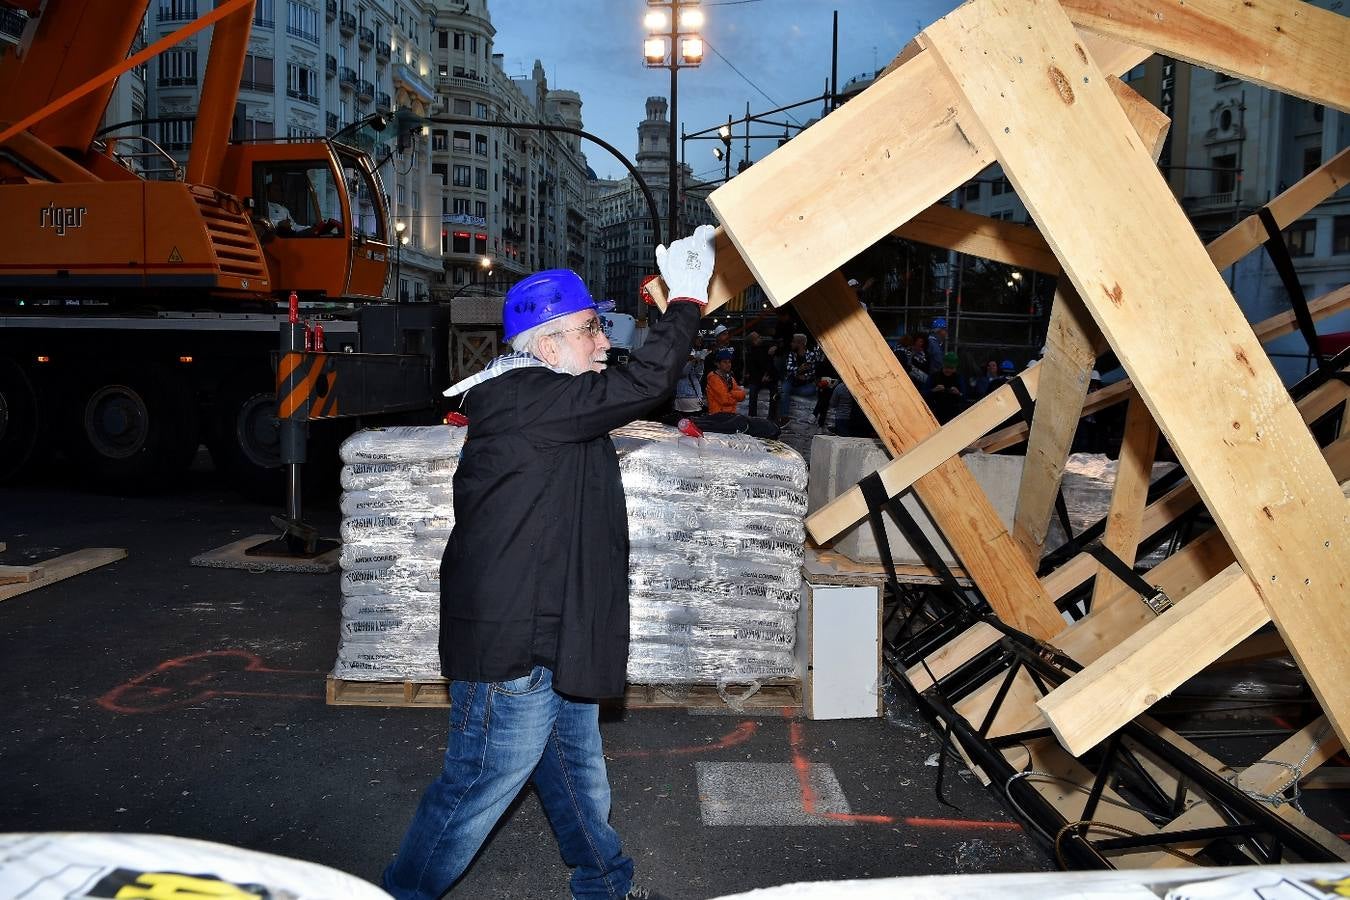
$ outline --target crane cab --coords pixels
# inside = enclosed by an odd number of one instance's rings
[[[260,244],[272,285],[283,285],[303,296],[369,300],[381,297],[388,273],[390,243],[384,194],[377,171],[365,153],[335,141],[241,142],[230,146],[222,169],[222,189],[247,200],[245,204]]]

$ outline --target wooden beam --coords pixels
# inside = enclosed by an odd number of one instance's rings
[[[20,583],[29,583],[40,580],[45,577],[45,571],[42,566],[20,566],[0,565],[0,585],[4,585]]]
[[[1058,280],[1041,365],[1044,390],[1032,418],[1024,468],[1014,518],[1013,536],[1032,565],[1037,566],[1043,553],[1053,508],[1089,387],[1089,377],[1106,343],[1068,279]],[[1150,103],[1115,78],[1107,78],[1110,88],[1155,161],[1161,152],[1170,121]]]
[[[42,580],[29,583],[14,584],[0,587],[0,602],[33,590],[38,589],[121,559],[127,557],[127,550],[119,548],[88,548],[46,560],[41,564],[46,576]]]
[[[1072,21],[1080,27],[1137,45],[1288,94],[1350,112],[1350,80],[1344,77],[1350,61],[1350,18],[1297,0],[1277,3],[1245,2],[1241,4],[1219,0],[1066,0],[1061,4]]]
[[[1146,506],[1158,436],[1158,430],[1145,405],[1136,397],[1131,401],[1127,412],[1123,437],[1106,525],[1102,541],[1103,547],[1116,556],[1127,566],[1133,567],[1141,535],[1143,510]],[[1121,583],[1105,566],[1098,569],[1090,608],[1098,608],[1113,584]]]
[[[999,262],[1056,277],[1060,271],[1059,263],[1035,227],[1002,221],[938,203],[931,206],[892,232],[894,236]]]
[[[1083,408],[1084,415],[1096,412],[1128,399],[1135,394],[1132,383],[1127,377],[1087,396]],[[987,436],[971,445],[971,449],[992,453],[1014,446],[1026,438],[1030,427],[1024,422],[1020,422]],[[1350,284],[1328,293],[1309,303],[1309,312],[1315,322],[1350,308]],[[1252,327],[1258,339],[1264,343],[1298,330],[1295,314],[1290,310],[1271,317]]]
[[[911,448],[882,466],[877,472],[888,497],[894,498],[941,464],[954,457],[978,435],[1021,410],[1011,384],[998,388],[943,426],[918,441]],[[824,544],[867,517],[868,509],[860,488],[854,485],[806,518],[805,526],[815,543]],[[1038,382],[1038,367],[1018,375],[1031,398],[1036,396]]]
[[[1059,486],[1083,408],[1089,385],[1089,376],[1104,340],[1068,279],[1061,279],[1057,286],[1047,333],[1045,353],[1036,371],[1041,372],[1043,389],[1032,419],[1014,519],[1013,537],[1030,564],[1037,567],[1042,555]]]
[[[713,192],[707,200],[773,305],[783,305],[817,283],[846,262],[980,172],[995,159],[988,143],[962,130],[963,104],[944,82],[930,53],[919,53],[785,145]],[[1119,75],[1150,54],[1127,47],[1107,64],[1111,73]]]
[[[1269,620],[1251,579],[1234,563],[1216,578],[1137,631],[1041,699],[1037,705],[1062,745],[1076,756],[1086,752],[1242,641]]]
[[[1033,570],[1020,555],[988,499],[963,462],[957,457],[939,465],[915,484],[916,493],[969,576],[1004,623],[1043,639],[1061,631],[1066,623],[1045,594]],[[897,457],[939,429],[936,420],[841,273],[834,273],[803,294],[796,306],[805,324],[816,337],[888,450]]]
[[[1350,508],[1251,330],[1100,73],[1087,56],[1062,9],[1050,0],[972,0],[925,31],[925,41],[997,150],[1006,173],[1140,392],[1261,597],[1339,735],[1350,735],[1350,655],[1350,619],[1343,615],[1343,599],[1350,586],[1350,556],[1340,544],[1350,527]],[[1169,322],[1169,341],[1157,340],[1157,322]],[[1099,229],[1110,222],[1109,240]]]
[[[1350,182],[1350,147],[1347,147],[1265,205],[1280,228],[1285,228]],[[1210,243],[1207,249],[1217,269],[1225,269],[1265,242],[1268,236],[1258,214],[1251,214]]]

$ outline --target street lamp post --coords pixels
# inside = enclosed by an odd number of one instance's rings
[[[644,43],[644,58],[648,68],[670,68],[669,202],[667,243],[677,238],[679,197],[678,163],[676,156],[678,109],[677,78],[679,69],[697,67],[703,59],[703,42],[698,32],[706,20],[697,0],[648,0],[649,11],[643,20],[649,34]]]
[[[394,273],[394,282],[392,286],[394,293],[395,302],[402,302],[400,286],[401,262],[401,249],[403,244],[407,243],[408,239],[405,234],[408,225],[401,219],[394,224],[396,259]]]
[[[490,256],[484,256],[480,261],[480,266],[483,271],[483,275],[481,296],[486,297],[486,290],[488,281],[492,274],[492,260]]]

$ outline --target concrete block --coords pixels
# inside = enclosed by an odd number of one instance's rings
[[[881,443],[873,439],[816,435],[811,445],[808,490],[809,511],[815,511],[890,460]],[[1011,530],[1025,457],[993,454],[971,453],[962,457],[985,492],[1007,528]],[[834,540],[832,549],[858,562],[876,563],[881,561],[870,522],[866,520]],[[948,565],[960,565],[911,490],[902,496],[902,505],[918,523]],[[922,565],[923,561],[897,528],[891,516],[884,517],[893,560],[898,565]]]

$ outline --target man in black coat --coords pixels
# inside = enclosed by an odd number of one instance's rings
[[[669,309],[625,367],[605,368],[607,344],[593,302],[581,279],[566,269],[536,273],[511,288],[503,302],[505,336],[515,350],[446,392],[463,395],[469,431],[454,481],[455,524],[442,563],[440,651],[443,675],[450,680],[450,732],[442,773],[424,795],[396,858],[384,872],[384,888],[398,898],[437,899],[460,877],[495,824],[528,780],[533,782],[572,874],[570,886],[574,898],[657,897],[632,885],[633,865],[609,823],[610,793],[599,732],[597,699],[622,695],[625,687],[629,629],[627,517],[617,458],[609,433],[662,403],[672,390],[698,324],[713,266],[713,228],[701,225],[692,236],[657,249],[657,261],[671,298]]]

